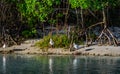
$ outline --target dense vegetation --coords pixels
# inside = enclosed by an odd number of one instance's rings
[[[93,41],[97,40],[98,42],[102,42],[102,39],[104,39],[106,43],[117,45],[118,41],[117,40],[109,29],[108,27],[113,26],[120,26],[120,4],[120,0],[1,0],[0,3],[0,40],[1,46],[4,42],[5,43],[9,45],[15,44],[19,44],[22,40],[29,38],[33,38],[44,37],[46,34],[45,28],[48,26],[52,27],[56,27],[56,31],[59,32],[60,30],[64,30],[66,32],[64,33],[70,42],[69,41],[70,44],[74,42],[80,43],[80,41],[86,41],[87,45],[89,41]],[[93,33],[93,29],[96,27],[99,27],[101,31],[100,30],[101,34],[97,36]],[[70,26],[74,26],[74,28],[69,30],[69,28]],[[50,37],[51,37],[53,30],[50,30]],[[55,33],[58,35],[59,35],[59,33]],[[62,36],[61,34],[60,38]],[[65,46],[64,43],[63,46]]]
[[[40,47],[42,49],[47,49],[51,47],[49,43],[51,37],[54,41],[54,47],[56,48],[60,47],[58,48],[64,48],[62,47],[66,48],[70,48],[68,47],[70,44],[70,39],[68,39],[66,35],[55,35],[51,36],[45,36],[43,39],[36,43],[36,46]]]

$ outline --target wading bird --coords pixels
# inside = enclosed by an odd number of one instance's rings
[[[6,44],[4,42],[3,49],[7,48],[6,47]]]
[[[52,39],[50,39],[50,42],[49,42],[51,46],[52,47],[53,47],[54,43]]]
[[[73,42],[73,46],[76,50],[80,49],[80,46],[74,43]]]

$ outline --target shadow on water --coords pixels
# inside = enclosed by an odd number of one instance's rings
[[[120,74],[120,57],[104,57],[96,56],[98,57],[92,56],[48,56],[32,55],[0,55],[0,74]]]

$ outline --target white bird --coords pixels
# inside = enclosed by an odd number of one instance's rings
[[[4,42],[3,48],[5,49],[6,48],[6,44]]]
[[[53,40],[51,39],[50,38],[50,42],[49,42],[52,47],[54,44]]]
[[[80,48],[80,46],[74,43],[73,42],[73,46],[76,50]]]

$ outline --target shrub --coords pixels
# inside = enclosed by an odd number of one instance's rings
[[[69,38],[65,35],[55,35],[51,36],[50,35],[46,36],[38,42],[36,43],[36,47],[37,46],[43,49],[48,48],[49,48],[50,44],[49,43],[51,37],[54,42],[54,47],[57,48],[61,47],[62,48],[68,48],[70,44],[70,39],[67,39]]]
[[[22,31],[22,35],[26,38],[28,38],[33,37],[37,32],[35,31],[37,30],[33,28],[30,30],[26,30]]]
[[[32,36],[31,32],[27,30],[26,30],[22,32],[22,35],[26,38],[30,37],[31,36]]]

